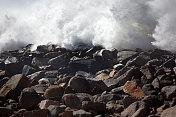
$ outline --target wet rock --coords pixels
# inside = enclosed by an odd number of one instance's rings
[[[100,113],[105,113],[106,111],[106,105],[103,103],[97,102],[87,101],[83,101],[82,104],[82,109],[88,111],[92,111],[90,110]]]
[[[10,78],[5,84],[0,91],[0,95],[3,96],[7,97],[8,98],[17,98],[20,94],[23,89],[27,87],[30,87],[31,85],[29,79],[25,76],[21,74],[17,74],[19,75],[15,75]]]
[[[0,107],[0,116],[5,117],[7,117],[13,114],[14,112],[14,110],[10,108],[6,107]]]
[[[169,108],[165,110],[161,113],[161,117],[174,117],[176,114],[176,106]]]
[[[68,84],[68,86],[70,86],[75,93],[90,93],[90,87],[89,83],[85,78],[79,77],[74,77],[72,78],[71,78]]]
[[[30,75],[36,72],[37,70],[34,68],[28,65],[24,65],[23,69],[22,70],[22,74],[27,75],[25,76]]]
[[[44,95],[44,96],[46,99],[50,99],[61,98],[62,97],[64,92],[64,88],[62,87],[60,87],[56,85],[57,86],[54,85],[49,87],[48,87],[45,92]]]
[[[118,71],[123,68],[124,68],[124,65],[122,64],[117,64],[113,66],[114,70]]]
[[[19,102],[21,106],[22,107],[26,109],[30,109],[35,108],[42,99],[35,91],[34,89],[30,88],[25,88],[21,93],[19,100]]]
[[[121,116],[124,117],[143,117],[147,116],[147,115],[149,109],[147,105],[143,102],[135,102],[133,103],[121,113]]]
[[[58,117],[59,114],[64,112],[65,111],[65,107],[53,105],[51,105],[48,107],[49,113],[49,117]]]
[[[48,110],[46,109],[40,109],[42,110],[38,110],[28,111],[24,112],[24,113],[23,117],[48,117]]]
[[[63,100],[65,104],[65,105],[71,108],[80,109],[81,107],[81,102],[79,98],[74,94],[66,94],[63,96]]]
[[[126,93],[130,94],[132,97],[139,98],[144,95],[144,93],[142,89],[138,86],[137,86],[136,82],[131,81],[127,81],[124,86],[123,91]]]
[[[42,109],[46,109],[51,105],[53,105],[60,106],[60,102],[59,101],[47,100],[42,100],[39,105],[39,108]]]
[[[166,98],[171,100],[172,98],[176,96],[176,86],[166,86],[162,88],[161,92],[163,92],[165,94]]]
[[[31,64],[34,68],[41,68],[43,66],[47,66],[48,64],[49,58],[40,58],[34,57]]]
[[[87,112],[83,110],[76,110],[78,111],[73,111],[73,116],[76,117],[92,117],[92,114],[89,112]]]

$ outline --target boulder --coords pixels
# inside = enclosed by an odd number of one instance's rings
[[[123,105],[118,104],[110,102],[106,104],[106,108],[108,112],[113,113],[120,113],[124,110]]]
[[[42,100],[39,105],[39,108],[42,109],[46,109],[51,105],[53,105],[60,106],[60,102],[59,101],[47,100]]]
[[[117,94],[105,94],[98,97],[98,98],[94,100],[95,102],[106,103],[113,100],[120,100],[122,98]]]
[[[61,98],[62,97],[64,92],[64,88],[62,87],[60,87],[56,85],[57,86],[54,85],[49,87],[48,87],[45,92],[44,95],[44,96],[46,99],[50,99]]]
[[[36,107],[42,99],[35,91],[34,89],[30,88],[25,88],[21,93],[19,100],[19,102],[22,108],[28,109],[32,109]]]
[[[58,115],[64,112],[66,107],[53,105],[51,105],[48,107],[49,113],[49,117],[58,117]]]
[[[40,109],[42,110],[38,110],[28,111],[24,112],[23,117],[48,117],[48,113],[49,113],[47,109]]]
[[[71,108],[80,109],[81,107],[81,102],[79,98],[74,94],[65,94],[63,97],[64,104],[69,107]]]
[[[0,96],[4,96],[8,98],[16,98],[20,95],[22,90],[27,87],[30,87],[31,85],[31,84],[28,78],[25,76],[21,74],[17,74],[19,75],[15,75],[10,78],[5,84],[0,91]]]
[[[176,113],[176,106],[169,108],[164,110],[161,114],[161,117],[175,117]]]
[[[165,94],[166,98],[170,100],[174,97],[176,96],[176,86],[166,86],[162,88],[161,92],[163,92]]]
[[[39,80],[44,77],[45,71],[40,71],[36,72],[32,74],[27,76],[30,80],[32,85],[37,85]]]

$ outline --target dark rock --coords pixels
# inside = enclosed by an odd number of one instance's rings
[[[148,56],[144,55],[139,55],[141,56],[138,56],[132,60],[127,62],[127,64],[125,65],[129,66],[133,66],[140,67],[145,65],[150,59]]]
[[[76,93],[76,96],[80,99],[81,103],[83,101],[93,101],[93,97],[89,94],[83,93]]]
[[[165,94],[166,98],[171,100],[172,98],[176,96],[176,86],[166,86],[162,88],[161,92],[163,92]]]
[[[34,68],[39,68],[43,66],[47,66],[48,64],[49,58],[40,58],[34,57],[31,64]]]
[[[51,105],[48,107],[49,113],[49,117],[58,117],[59,114],[64,112],[65,111],[65,107],[53,105]]]
[[[68,84],[68,86],[70,86],[73,90],[75,93],[90,93],[90,87],[89,82],[84,78],[78,77],[75,77],[71,78]]]
[[[92,114],[89,112],[87,112],[83,110],[76,110],[78,111],[73,111],[73,116],[76,117],[92,117]]]
[[[24,65],[23,69],[22,70],[22,74],[27,75],[25,76],[35,73],[37,70],[36,69],[28,65]]]
[[[5,117],[7,117],[13,114],[14,112],[14,110],[10,108],[4,107],[0,107],[0,116]]]
[[[87,101],[83,101],[82,104],[82,109],[88,111],[93,110],[91,111],[96,111],[98,113],[105,113],[106,111],[106,105],[103,103],[97,102]]]
[[[161,117],[175,117],[176,113],[176,106],[169,108],[165,110],[161,113]]]
[[[59,69],[60,67],[64,67],[68,65],[69,57],[68,59],[68,54],[66,53],[67,54],[63,54],[61,55],[56,57],[49,60],[48,63],[49,64],[51,65],[53,69]]]
[[[107,110],[111,113],[121,113],[123,110],[124,109],[122,105],[118,104],[117,104],[110,102],[111,103],[107,103],[106,106]]]
[[[117,79],[116,79],[110,78],[112,79],[107,79],[103,81],[109,89],[110,90],[118,86],[118,82],[119,83]]]
[[[113,66],[114,69],[118,71],[124,67],[124,65],[122,64],[117,64]]]
[[[0,91],[0,95],[3,96],[4,96],[8,98],[16,98],[20,95],[22,90],[27,87],[30,87],[31,85],[29,79],[25,76],[21,74],[17,74],[19,75],[12,76],[6,83],[2,88]]]
[[[112,93],[119,94],[124,94],[123,90],[123,86],[119,87],[118,87],[111,90]]]
[[[133,103],[121,113],[122,117],[143,117],[147,116],[149,109],[147,105],[145,104],[147,103],[141,102],[135,102]]]
[[[10,79],[7,77],[2,78],[4,79],[0,79],[0,88]]]
[[[81,107],[81,101],[80,100],[76,95],[72,94],[66,94],[63,96],[63,100],[65,104],[65,105],[71,108],[80,109]]]
[[[137,101],[138,101],[138,100],[130,96],[125,96],[123,100],[122,99],[124,108],[126,108],[133,103]]]
[[[45,58],[50,58],[50,59],[54,58],[63,54],[63,53],[59,51],[60,52],[50,52],[45,54],[44,57]]]
[[[75,74],[76,77],[80,77],[89,78],[93,77],[91,74],[83,71],[77,71]]]
[[[62,97],[64,92],[64,88],[62,87],[56,86],[58,85],[54,86],[55,85],[48,87],[45,92],[44,95],[44,96],[46,99],[50,99],[61,98]]]
[[[147,84],[143,85],[142,89],[146,95],[149,95],[156,94],[156,92],[152,84]]]
[[[160,95],[148,95],[150,96],[146,96],[141,100],[144,102],[150,107],[152,108],[153,107],[157,108],[158,107],[162,105],[163,103],[163,97]]]
[[[150,52],[150,57],[153,59],[161,59],[163,55],[172,55],[171,52],[163,50],[157,49],[155,49]]]
[[[106,103],[113,100],[119,100],[121,97],[117,94],[105,94],[98,97],[98,98],[94,100],[95,102]]]
[[[164,64],[163,62],[162,66],[168,68],[172,68],[176,66],[175,60],[174,59],[171,59],[167,60]]]
[[[151,66],[149,66],[145,65],[147,66],[142,66],[140,70],[146,77],[148,81],[149,79],[149,82],[152,82],[154,78],[154,76],[153,76],[155,72],[155,69]]]
[[[30,88],[25,88],[21,93],[19,100],[19,102],[21,106],[22,107],[26,109],[30,109],[35,108],[42,99],[35,91],[34,89]]]
[[[32,86],[31,88],[35,90],[38,94],[44,94],[45,90],[49,87],[48,86],[44,84],[45,85],[40,84],[38,85]]]
[[[44,77],[47,78],[57,78],[58,74],[58,71],[56,70],[52,70],[54,71],[46,71]]]
[[[48,113],[49,113],[47,109],[40,109],[42,110],[38,110],[28,111],[24,112],[23,117],[48,117]]]

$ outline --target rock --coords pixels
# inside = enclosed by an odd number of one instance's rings
[[[126,108],[133,103],[139,100],[137,100],[137,99],[130,96],[125,96],[123,100],[122,100],[124,108]]]
[[[124,65],[122,64],[117,64],[113,66],[114,70],[118,71],[123,68],[124,68]]]
[[[14,110],[10,108],[4,107],[0,107],[0,116],[5,117],[7,117],[13,114],[14,112]]]
[[[109,74],[110,77],[113,78],[117,72],[116,70],[112,70]]]
[[[119,100],[120,98],[121,97],[117,94],[104,94],[106,95],[102,95],[98,97],[98,98],[94,100],[95,102],[106,103],[113,100]]]
[[[64,88],[62,87],[60,87],[56,85],[57,86],[54,85],[49,87],[48,87],[45,92],[44,95],[44,96],[46,99],[50,99],[61,98],[62,97],[64,92]]]
[[[81,101],[80,100],[76,95],[72,94],[66,94],[63,96],[63,100],[65,104],[65,105],[71,108],[80,109],[81,107]]]
[[[36,68],[41,68],[43,66],[47,66],[48,64],[49,58],[42,58],[34,57],[32,61],[31,65]]]
[[[0,91],[0,95],[3,96],[7,97],[8,98],[17,98],[20,94],[23,89],[27,87],[30,87],[31,85],[29,79],[25,76],[21,74],[17,74],[19,75],[15,75],[10,78],[5,84]]]
[[[168,55],[172,55],[171,52],[165,50],[155,49],[150,52],[150,57],[153,59],[161,59],[163,57],[161,56]]]
[[[51,105],[60,106],[60,102],[59,101],[47,100],[42,100],[39,105],[39,108],[42,109],[46,109]]]
[[[160,95],[148,95],[150,96],[146,96],[141,100],[144,102],[150,107],[152,108],[153,107],[157,108],[163,104],[163,100],[164,101],[162,96]],[[155,103],[154,104],[154,102],[155,102]]]
[[[93,76],[89,73],[82,71],[77,71],[75,74],[76,77],[80,77],[89,78]]]
[[[128,81],[129,81],[133,78],[131,77],[136,78],[138,79],[141,75],[140,71],[138,71],[140,70],[136,68],[132,68],[125,73],[119,77],[117,77],[118,83],[118,85],[122,86],[123,85]]]
[[[45,91],[48,87],[48,86],[44,84],[45,85],[40,84],[39,85],[35,85],[30,88],[34,89],[38,94],[42,94],[43,95]]]
[[[144,95],[144,94],[143,90],[139,87],[137,86],[136,82],[131,81],[127,81],[124,86],[123,91],[126,93],[130,94],[132,97],[139,98]]]
[[[76,96],[80,99],[81,103],[83,101],[93,101],[93,97],[89,94],[83,93],[76,93]]]
[[[83,101],[82,104],[82,109],[88,111],[92,110],[93,111],[97,112],[98,113],[105,113],[106,111],[106,105],[103,103],[97,102],[87,101]]]
[[[0,79],[0,88],[10,79],[7,77],[2,78],[4,79]]]
[[[152,84],[155,89],[159,89],[160,87],[160,82],[158,78],[155,78],[152,83]]]
[[[129,66],[133,66],[140,67],[145,65],[150,59],[148,56],[144,55],[139,55],[141,56],[138,56],[132,60],[127,62],[127,64],[125,65]]]
[[[121,116],[124,117],[143,117],[147,116],[147,114],[149,110],[148,106],[143,102],[135,102],[133,103],[121,113]]]
[[[95,79],[89,79],[90,86],[91,92],[92,95],[99,94],[103,92],[104,91],[108,91],[109,89],[107,86],[102,80],[98,79],[99,80]]]
[[[76,110],[78,111],[73,111],[73,117],[92,117],[92,114],[89,112],[87,112],[83,110]]]
[[[22,70],[22,74],[26,75],[24,76],[30,75],[36,72],[37,70],[34,68],[28,65],[24,65],[23,69]]]
[[[53,69],[59,69],[60,67],[64,67],[68,65],[68,61],[69,61],[67,53],[63,54],[54,58],[53,58],[48,61],[48,65],[49,63],[51,65]]]
[[[152,84],[147,84],[143,85],[142,89],[146,95],[149,95],[156,94],[156,92]]]
[[[42,110],[38,110],[28,111],[24,112],[24,113],[23,117],[48,117],[48,110],[46,109],[40,109]]]
[[[48,78],[43,78],[38,81],[39,85],[44,85],[42,84],[50,85],[51,84]]]
[[[69,86],[70,86],[75,93],[90,93],[90,87],[89,83],[85,78],[77,77],[72,77],[69,82],[68,85]]]
[[[147,66],[142,66],[140,70],[146,77],[148,81],[149,80],[151,83],[154,78],[154,76],[153,76],[155,72],[154,68],[151,66],[149,66],[145,65]]]
[[[165,94],[166,98],[170,100],[174,97],[176,96],[176,86],[166,86],[162,88],[161,92],[163,92]]]
[[[163,67],[170,68],[174,68],[176,65],[175,60],[173,58],[166,61],[166,62],[162,64]]]
[[[21,106],[22,107],[26,109],[30,109],[35,108],[42,99],[41,98],[35,91],[34,89],[30,88],[27,88],[23,89],[23,91],[21,93],[19,100],[19,102]]]
[[[124,94],[123,90],[123,86],[122,86],[115,88],[111,90],[112,93],[117,94]]]
[[[104,80],[103,81],[109,89],[110,90],[116,87],[117,87],[119,82],[118,83],[119,80],[111,78],[112,79],[108,79]]]
[[[175,117],[176,113],[176,106],[169,108],[164,110],[161,114],[161,117]]]
[[[30,80],[32,85],[37,85],[39,80],[44,77],[45,71],[38,71],[40,72],[36,72],[32,74],[27,76]]]
[[[136,57],[138,54],[137,52],[133,51],[120,51],[122,52],[118,52],[117,55],[118,59],[122,61],[120,62],[125,65],[127,62],[129,60]]]
[[[111,113],[121,113],[123,110],[124,109],[122,105],[118,104],[117,104],[110,102],[111,103],[107,103],[106,106],[107,110]]]
[[[50,105],[48,108],[48,109],[50,113],[49,112],[49,117],[58,117],[59,114],[64,112],[65,111],[65,107],[53,105]]]
[[[111,78],[110,76],[104,73],[102,73],[97,76],[95,77],[100,79],[102,80],[105,80]]]
[[[117,78],[124,74],[129,70],[132,68],[129,67],[124,67],[122,68],[118,71],[117,72],[114,76],[114,78]]]
[[[58,74],[58,71],[57,70],[54,70],[50,71],[46,71],[44,77],[47,78],[57,78]]]
[[[50,45],[51,46],[47,45],[41,45],[37,46],[37,50],[36,48],[37,51],[46,53],[52,50],[52,46]]]

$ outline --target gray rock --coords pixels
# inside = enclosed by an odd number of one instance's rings
[[[24,65],[23,69],[22,70],[22,74],[27,75],[25,76],[35,73],[37,70],[36,69],[28,65]]]
[[[161,113],[161,117],[175,117],[176,113],[176,106],[172,107],[171,107],[167,109],[166,109]]]
[[[117,94],[105,94],[98,97],[98,98],[93,101],[97,102],[106,103],[113,100],[120,100],[122,98]]]
[[[111,103],[107,103],[106,105],[106,109],[107,107],[108,112],[113,113],[121,113],[124,109],[123,105],[118,104],[110,102]]]
[[[60,106],[60,102],[59,101],[47,100],[42,100],[39,105],[39,108],[42,109],[46,109],[51,105]]]
[[[118,86],[119,80],[111,78],[112,79],[108,79],[104,80],[103,81],[109,89],[110,90]]]
[[[166,96],[166,98],[171,100],[172,98],[176,96],[176,86],[166,86],[162,88],[161,92],[163,92]]]
[[[73,116],[76,117],[92,117],[92,114],[89,112],[87,112],[83,110],[76,110],[78,111],[73,111]]]
[[[59,114],[64,112],[65,111],[65,107],[53,105],[50,105],[48,108],[48,109],[50,113],[49,112],[49,117],[58,117]]]
[[[39,80],[44,77],[45,71],[38,71],[40,72],[36,72],[32,74],[27,76],[30,80],[32,85],[37,85]]]

